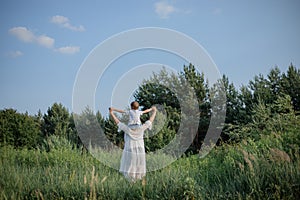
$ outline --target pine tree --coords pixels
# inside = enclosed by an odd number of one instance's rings
[[[42,130],[44,134],[46,137],[52,135],[62,136],[67,137],[70,130],[69,128],[70,124],[70,116],[68,110],[61,104],[55,103],[49,108],[48,108],[47,112],[43,117],[43,123]]]
[[[289,95],[291,98],[293,106],[295,111],[299,112],[300,110],[300,70],[295,68],[292,64],[291,64],[288,69],[286,75],[284,72],[282,76],[281,87],[282,92]]]
[[[36,118],[36,117],[31,116],[27,113],[24,114],[20,113],[13,109],[6,109],[0,111],[0,144],[7,144],[12,145],[15,147],[22,147],[33,148],[37,147],[38,143],[40,142],[41,136],[40,129],[40,125]]]

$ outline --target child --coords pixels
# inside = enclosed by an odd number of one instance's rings
[[[137,101],[133,101],[130,105],[131,105],[131,109],[130,110],[126,112],[126,111],[114,108],[111,108],[112,110],[120,113],[128,113],[129,117],[129,120],[128,125],[141,125],[140,115],[141,117],[141,115],[149,112],[152,111],[152,108],[142,111],[138,110],[139,108],[139,103]]]

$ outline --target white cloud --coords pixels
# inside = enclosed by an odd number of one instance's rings
[[[54,45],[55,40],[54,39],[44,35],[40,35],[42,36],[38,36],[36,39],[37,43],[40,44],[40,45],[48,48],[52,48]]]
[[[76,46],[64,46],[66,47],[62,47],[55,50],[56,51],[63,54],[74,54],[80,51],[80,47]]]
[[[52,48],[54,45],[55,40],[52,38],[45,35],[36,35],[25,27],[14,27],[9,30],[9,33],[15,36],[20,40],[23,42],[32,43],[36,43],[40,45],[48,48]]]
[[[57,16],[53,16],[51,19],[51,22],[57,24],[63,24],[69,22],[69,19],[67,17],[56,15]]]
[[[164,1],[159,2],[155,3],[155,12],[157,13],[159,17],[164,19],[169,18],[170,14],[174,13],[174,12],[178,11],[175,7],[171,5]]]
[[[74,54],[80,51],[80,47],[76,46],[67,46],[55,49],[54,46],[55,40],[52,38],[46,35],[36,35],[25,27],[14,27],[9,30],[9,33],[13,35],[19,39],[20,41],[30,43],[34,43],[44,47],[52,49],[57,52],[64,54]],[[10,57],[17,57],[23,55],[23,53],[19,51],[14,51],[16,52],[11,52],[7,54]],[[62,22],[66,21],[66,19],[62,18],[56,18],[57,21],[62,21]]]
[[[35,35],[29,30],[25,27],[14,27],[9,30],[9,34],[10,33],[15,36],[20,40],[24,42],[33,42],[35,39]]]
[[[53,23],[63,27],[71,30],[76,31],[82,32],[86,30],[85,29],[82,25],[76,26],[71,25],[70,21],[67,17],[58,15],[54,16],[53,16],[50,21]]]
[[[16,51],[12,51],[7,53],[7,57],[8,56],[12,58],[15,58],[23,55],[23,52],[22,52],[18,50]]]

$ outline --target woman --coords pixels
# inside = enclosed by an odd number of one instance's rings
[[[123,130],[125,133],[124,138],[125,144],[122,155],[120,169],[119,171],[127,178],[133,181],[140,179],[145,176],[146,172],[145,150],[143,137],[144,135],[144,131],[152,126],[152,122],[154,121],[156,114],[156,108],[152,106],[152,114],[150,117],[150,119],[141,125],[136,124],[134,125],[126,125],[120,121],[115,115],[113,111],[115,111],[114,108],[109,108],[109,111],[113,119],[118,126],[119,130]]]

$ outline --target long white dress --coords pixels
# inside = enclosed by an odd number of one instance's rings
[[[146,168],[145,151],[143,136],[144,136],[144,132],[147,128],[151,128],[152,123],[148,120],[142,125],[128,126],[121,122],[117,125],[119,129],[124,131],[125,132],[124,136],[125,144],[123,151],[121,160],[120,169],[119,171],[127,178],[131,180],[135,180],[140,179],[145,176],[146,172]]]

